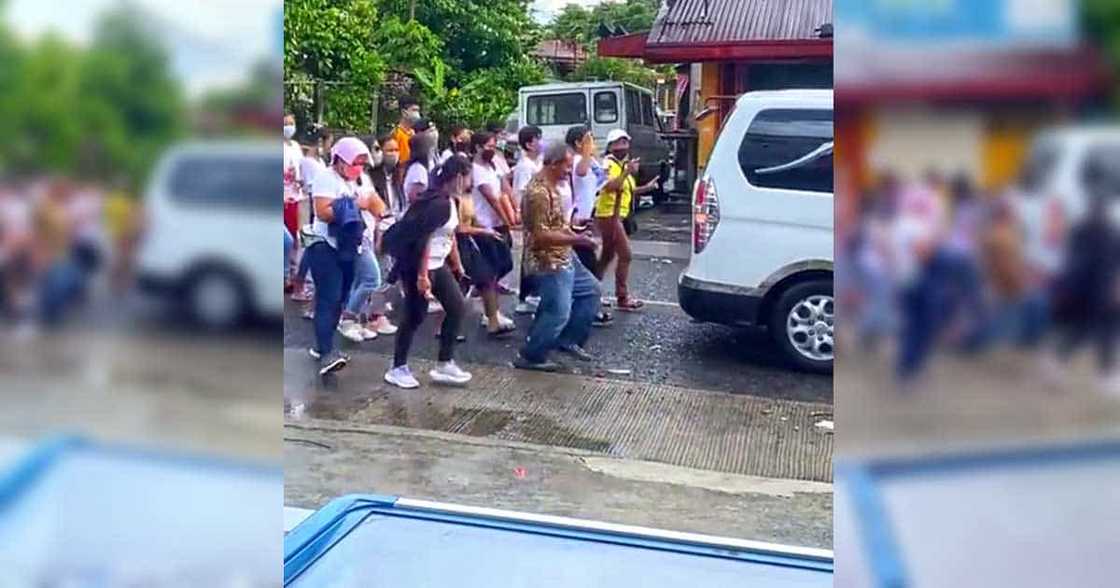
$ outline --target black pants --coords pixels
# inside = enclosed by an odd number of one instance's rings
[[[453,357],[453,348],[465,310],[464,300],[457,281],[446,265],[428,272],[433,294],[443,307],[446,315],[441,328],[438,359],[442,362],[450,361]],[[418,288],[416,275],[401,273],[401,279],[405,296],[403,307],[404,316],[395,340],[394,367],[399,367],[407,364],[409,351],[416,332],[424,320],[428,310],[428,302]]]

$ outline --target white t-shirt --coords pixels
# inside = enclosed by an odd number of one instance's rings
[[[325,168],[315,179],[313,183],[313,197],[333,200],[344,197],[357,199],[359,192],[359,186],[354,182],[345,180],[332,168]],[[316,216],[312,226],[313,233],[324,238],[331,247],[337,248],[337,241],[329,232],[329,223],[325,222]]]
[[[304,191],[302,198],[310,197],[312,190],[312,184],[314,180],[326,167],[319,157],[309,156],[303,156],[299,165],[299,177],[303,179]]]
[[[292,199],[299,199],[299,193],[297,186],[301,178],[300,171],[300,164],[302,157],[302,152],[300,146],[295,141],[285,140],[283,144],[283,162],[284,188],[285,198]]]
[[[512,172],[503,152],[499,151],[494,155],[493,163],[499,179],[503,179]]]
[[[453,151],[449,148],[445,148],[440,154],[437,159],[437,164],[442,165],[454,155]]]
[[[452,201],[451,208],[451,214],[446,224],[436,229],[430,238],[428,250],[428,270],[434,270],[443,266],[453,247],[453,241],[455,237],[455,231],[459,223],[459,218],[456,205]]]
[[[572,174],[572,181],[575,215],[576,220],[588,220],[593,216],[597,193],[600,187],[597,174],[594,169],[596,163],[593,161],[585,176],[581,177],[577,174],[577,168],[583,156],[578,154],[575,156]]]
[[[556,191],[560,198],[565,221],[571,221],[574,206],[573,199],[572,186],[569,181],[565,180],[559,183],[556,187]]]
[[[429,170],[422,165],[417,164],[409,166],[404,181],[404,188],[406,195],[411,192],[410,187],[416,184],[422,184],[421,193],[429,187]]]
[[[543,158],[539,156],[534,160],[524,155],[518,162],[513,171],[513,184],[514,196],[519,201],[522,199],[524,190],[534,175],[540,172],[543,167]]]
[[[492,206],[480,190],[480,186],[485,185],[491,186],[493,196],[500,197],[501,193],[501,184],[497,171],[492,167],[475,162],[472,167],[472,179],[473,183],[472,194],[476,221],[479,226],[485,228],[494,228],[503,225],[502,217]]]

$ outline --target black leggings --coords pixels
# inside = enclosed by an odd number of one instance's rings
[[[441,329],[438,359],[442,362],[450,361],[453,357],[453,350],[455,342],[465,310],[463,297],[458,283],[446,264],[438,269],[429,271],[432,293],[444,308],[445,316]],[[396,336],[394,362],[394,367],[399,367],[407,364],[409,351],[415,334],[424,320],[428,310],[428,302],[417,286],[417,276],[402,274],[401,279],[405,296],[403,307],[403,321]]]

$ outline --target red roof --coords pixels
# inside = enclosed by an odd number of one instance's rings
[[[833,23],[832,0],[667,0],[647,37],[650,46],[663,45],[810,40],[819,39],[818,29],[823,25]]]
[[[667,0],[649,32],[604,39],[598,42],[598,54],[603,56],[641,58],[647,61],[664,63],[683,62],[816,58],[830,59],[832,55],[832,38],[821,38],[819,30],[823,25],[832,24],[832,0]]]

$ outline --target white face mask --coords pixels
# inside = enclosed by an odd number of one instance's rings
[[[295,125],[284,125],[283,130],[283,135],[285,139],[291,139],[294,135],[296,131]]]

